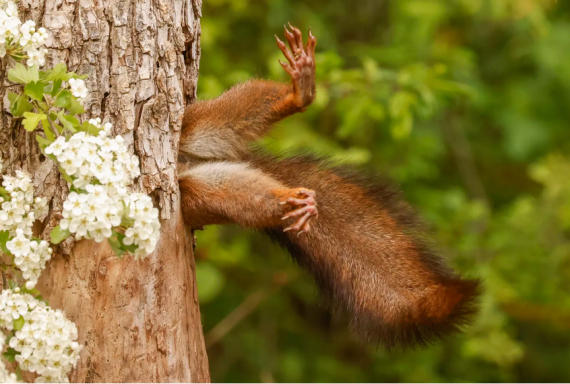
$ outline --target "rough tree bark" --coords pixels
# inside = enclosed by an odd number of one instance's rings
[[[141,262],[129,257],[119,260],[105,243],[66,241],[43,273],[38,286],[52,307],[61,309],[78,325],[80,342],[85,345],[77,368],[69,379],[78,382],[163,382],[167,381],[198,382],[210,381],[199,312],[191,237],[185,232],[179,207],[179,195],[176,176],[177,147],[184,105],[195,97],[200,51],[200,33],[201,0],[21,0],[21,19],[33,19],[50,32],[48,67],[63,61],[75,72],[88,75],[86,82],[91,93],[85,104],[88,117],[99,117],[114,124],[115,133],[123,135],[132,150],[140,156],[142,173],[136,189],[152,194],[161,211],[162,237],[155,253]],[[0,130],[0,154],[8,171],[23,169],[32,174],[38,192],[51,200],[51,209],[42,229],[45,237],[57,223],[67,189],[54,164],[41,155],[32,134],[20,129],[12,131],[12,119],[8,113],[7,88],[13,86],[3,79],[0,83],[2,110]]]

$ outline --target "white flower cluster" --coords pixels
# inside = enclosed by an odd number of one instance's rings
[[[17,235],[5,244],[14,257],[14,264],[19,268],[22,273],[22,277],[28,281],[24,284],[28,290],[34,288],[41,273],[45,268],[47,261],[51,260],[52,251],[47,241],[41,240],[29,240],[23,233],[22,229],[16,229]]]
[[[79,238],[87,238],[100,242],[112,236],[114,228],[122,227],[126,229],[125,234],[124,245],[136,245],[135,256],[143,258],[153,251],[158,241],[160,233],[160,223],[158,219],[158,210],[154,207],[151,199],[146,195],[128,192],[127,188],[140,173],[138,157],[129,155],[121,135],[111,139],[108,135],[113,127],[109,122],[103,125],[99,119],[88,121],[101,130],[97,136],[81,132],[75,134],[67,140],[61,136],[45,149],[45,153],[55,157],[63,169],[73,180],[73,186],[81,192],[71,192],[64,204],[60,228],[68,230]]]
[[[123,205],[122,200],[123,196],[119,195],[109,195],[108,188],[100,185],[87,185],[86,189],[87,193],[81,193],[71,192],[64,204],[63,218],[60,222],[60,228],[66,229],[75,234],[77,239],[88,238],[101,242],[112,235],[112,228],[120,226],[122,219]]]
[[[15,374],[8,371],[6,367],[3,359],[0,359],[0,383],[16,383],[18,382],[17,378]],[[0,333],[0,352],[3,351],[6,342],[6,338],[4,334]]]
[[[135,256],[139,257],[143,257],[151,253],[155,248],[160,235],[160,223],[158,219],[158,209],[154,208],[152,200],[149,196],[139,193],[131,193],[125,200],[127,208],[127,216],[134,222],[132,226],[125,231],[125,237],[123,241],[125,245],[129,245],[133,244],[139,247],[135,252]]]
[[[10,0],[0,0],[0,57],[4,57],[6,53],[6,46],[17,41],[20,34],[19,26],[22,24],[18,16],[18,10],[15,2]]]
[[[82,346],[77,342],[78,332],[75,324],[67,319],[62,311],[52,309],[44,303],[27,294],[20,294],[18,287],[14,290],[5,289],[0,296],[0,326],[12,332],[14,336],[9,340],[9,346],[18,352],[15,358],[21,369],[36,373],[41,376],[35,382],[68,382],[67,375],[77,363]]]
[[[87,95],[88,94],[88,90],[85,84],[84,80],[71,78],[70,80],[69,78],[69,84],[71,92],[76,98],[80,100],[84,99]]]
[[[44,46],[47,39],[47,31],[43,27],[36,30],[35,22],[30,20],[22,24],[21,20],[19,19],[17,5],[13,0],[0,0],[0,57],[5,57],[8,48],[22,51],[27,55],[27,66],[37,65],[41,66],[45,64],[45,55],[47,51]]]
[[[16,177],[4,176],[3,186],[10,197],[9,201],[4,201],[4,198],[0,197],[1,208],[0,211],[0,231],[9,231],[11,236],[15,235],[17,229],[22,229],[24,236],[32,236],[32,226],[36,219],[44,217],[47,213],[47,199],[38,197],[34,199],[33,195],[34,189],[32,182],[28,174],[22,171],[16,171]]]
[[[51,258],[52,250],[46,241],[31,239],[32,233],[32,227],[36,219],[44,217],[47,213],[47,202],[46,198],[33,198],[33,185],[29,176],[24,172],[16,170],[16,177],[4,176],[3,186],[10,197],[9,202],[0,197],[1,206],[0,213],[0,231],[8,231],[12,239],[5,244],[14,257],[14,262],[22,273],[22,277],[27,280],[26,287],[31,290],[36,284],[40,274],[45,267],[47,261]]]
[[[45,55],[48,51],[44,46],[48,36],[45,28],[41,27],[36,31],[35,28],[35,22],[31,20],[27,20],[20,28],[21,36],[19,42],[20,45],[28,57],[27,62],[28,67],[36,64],[42,67],[45,63]]]
[[[110,129],[110,124],[105,124],[106,128],[100,132],[97,137],[83,132],[75,133],[67,142],[64,136],[59,137],[44,150],[47,155],[53,155],[66,173],[74,179],[73,186],[77,188],[84,189],[89,184],[96,182],[103,185],[113,186],[119,190],[131,184],[133,179],[140,175],[138,157],[129,155],[122,136],[111,138],[107,137],[106,129]]]

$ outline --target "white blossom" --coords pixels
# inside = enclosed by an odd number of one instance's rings
[[[14,336],[10,339],[9,346],[18,352],[15,358],[21,369],[37,373],[39,377],[36,382],[68,382],[67,374],[76,366],[82,346],[77,342],[78,333],[75,324],[67,319],[61,310],[53,310],[44,303],[27,294],[22,294],[17,287],[15,290],[5,289],[0,296],[0,325],[13,333]]]
[[[71,91],[72,95],[81,100],[85,98],[88,94],[88,90],[86,86],[84,81],[81,79],[76,79],[73,78],[69,79],[69,84]]]
[[[17,6],[14,1],[0,1],[0,47],[2,48],[0,51],[0,57],[4,57],[6,53],[6,46],[17,42],[20,36],[20,28],[21,22],[18,16]]]
[[[116,186],[125,187],[131,184],[133,179],[140,175],[138,157],[130,155],[121,136],[111,138],[107,136],[112,127],[109,122],[101,126],[100,121],[93,119],[91,123],[102,131],[96,136],[81,132],[75,134],[66,140],[62,135],[45,149],[46,155],[53,155],[66,173],[74,179],[73,185],[77,188],[84,189],[89,184],[95,183],[105,185],[111,183]]]
[[[128,188],[140,174],[138,157],[129,154],[122,136],[109,137],[113,126],[109,123],[102,124],[99,118],[89,120],[89,123],[100,130],[96,136],[83,132],[76,133],[67,139],[61,136],[45,149],[45,154],[54,156],[62,168],[73,180],[72,184],[75,190],[70,193],[64,203],[60,228],[71,231],[78,239],[85,238],[100,242],[111,237],[117,232],[125,234],[123,241],[125,245],[134,245],[136,249],[134,253],[136,257],[145,257],[153,251],[158,241],[160,232],[160,223],[158,219],[158,210],[154,207],[151,199],[147,195],[128,192]]]
[[[0,206],[0,231],[8,231],[10,237],[6,243],[6,247],[13,257],[14,265],[22,272],[22,276],[26,281],[26,287],[31,290],[36,284],[41,272],[46,266],[46,262],[51,258],[52,250],[46,241],[32,239],[32,227],[36,219],[42,219],[47,213],[47,199],[33,196],[33,185],[28,174],[21,171],[16,171],[16,177],[5,176],[2,184],[9,195],[9,200],[2,202]]]
[[[25,236],[31,237],[32,233],[32,226],[36,219],[42,219],[47,215],[48,207],[46,198],[34,198],[34,191],[33,184],[30,177],[27,173],[20,171],[16,171],[16,176],[5,176],[2,184],[4,188],[9,195],[9,199],[5,201],[1,200],[0,211],[0,231],[9,231],[11,236],[16,236],[16,229],[21,229]]]
[[[135,252],[135,256],[140,257],[144,257],[153,252],[160,237],[160,223],[158,217],[158,209],[154,207],[151,198],[145,194],[137,193],[132,193],[125,200],[127,207],[127,216],[133,220],[133,225],[125,231],[124,244],[129,245],[133,244],[139,246]]]
[[[30,254],[30,240],[24,236],[22,228],[16,230],[17,235],[11,240],[6,243],[6,246],[13,256],[17,258]],[[4,203],[7,204],[9,203]]]
[[[20,53],[24,53],[27,57],[26,64],[29,66],[35,65],[42,66],[45,64],[45,55],[47,51],[45,45],[48,36],[45,28],[40,28],[36,31],[35,21],[29,20],[22,24],[21,20],[19,19],[17,6],[15,2],[11,0],[2,0],[0,3],[0,57],[4,57],[8,50]]]
[[[6,367],[3,359],[0,359],[0,383],[16,383],[18,382],[17,378],[15,374],[8,371]],[[6,338],[4,334],[0,333],[0,350],[1,352],[4,348],[6,342]]]

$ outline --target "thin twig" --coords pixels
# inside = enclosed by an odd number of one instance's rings
[[[48,114],[47,117],[47,119],[50,125],[56,136],[57,137],[59,137],[60,136],[58,131],[56,127],[55,128],[54,124],[50,118]]]
[[[44,112],[52,130],[54,133],[56,137],[58,137],[60,136],[58,131],[51,119],[50,120],[49,113],[49,109],[48,107],[48,111],[43,110],[36,101],[35,103],[37,108],[39,112],[40,110],[43,112]]]
[[[447,117],[447,124],[443,124],[445,132],[453,154],[456,159],[459,172],[471,197],[480,200],[489,208],[489,200],[483,182],[477,169],[471,145],[463,129],[459,124],[459,118],[454,114],[450,113]]]
[[[252,294],[233,311],[216,325],[212,330],[205,335],[205,340],[206,348],[209,348],[218,342],[240,322],[257,308],[261,303],[278,290],[279,289],[271,289],[263,288]]]

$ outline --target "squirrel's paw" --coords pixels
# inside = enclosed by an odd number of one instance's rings
[[[290,32],[285,25],[285,36],[289,44],[290,50],[276,35],[275,37],[279,48],[283,53],[289,63],[279,62],[284,69],[291,77],[293,85],[293,95],[295,104],[302,109],[311,104],[315,97],[315,47],[317,41],[309,29],[307,44],[303,46],[302,32],[297,28],[289,24]]]
[[[316,193],[312,190],[301,188],[291,190],[290,197],[287,197],[279,203],[282,205],[288,205],[295,208],[283,216],[281,220],[286,220],[290,218],[298,218],[294,224],[284,229],[284,232],[292,231],[296,231],[298,235],[299,235],[310,230],[310,221],[318,216],[318,212],[315,199]]]

